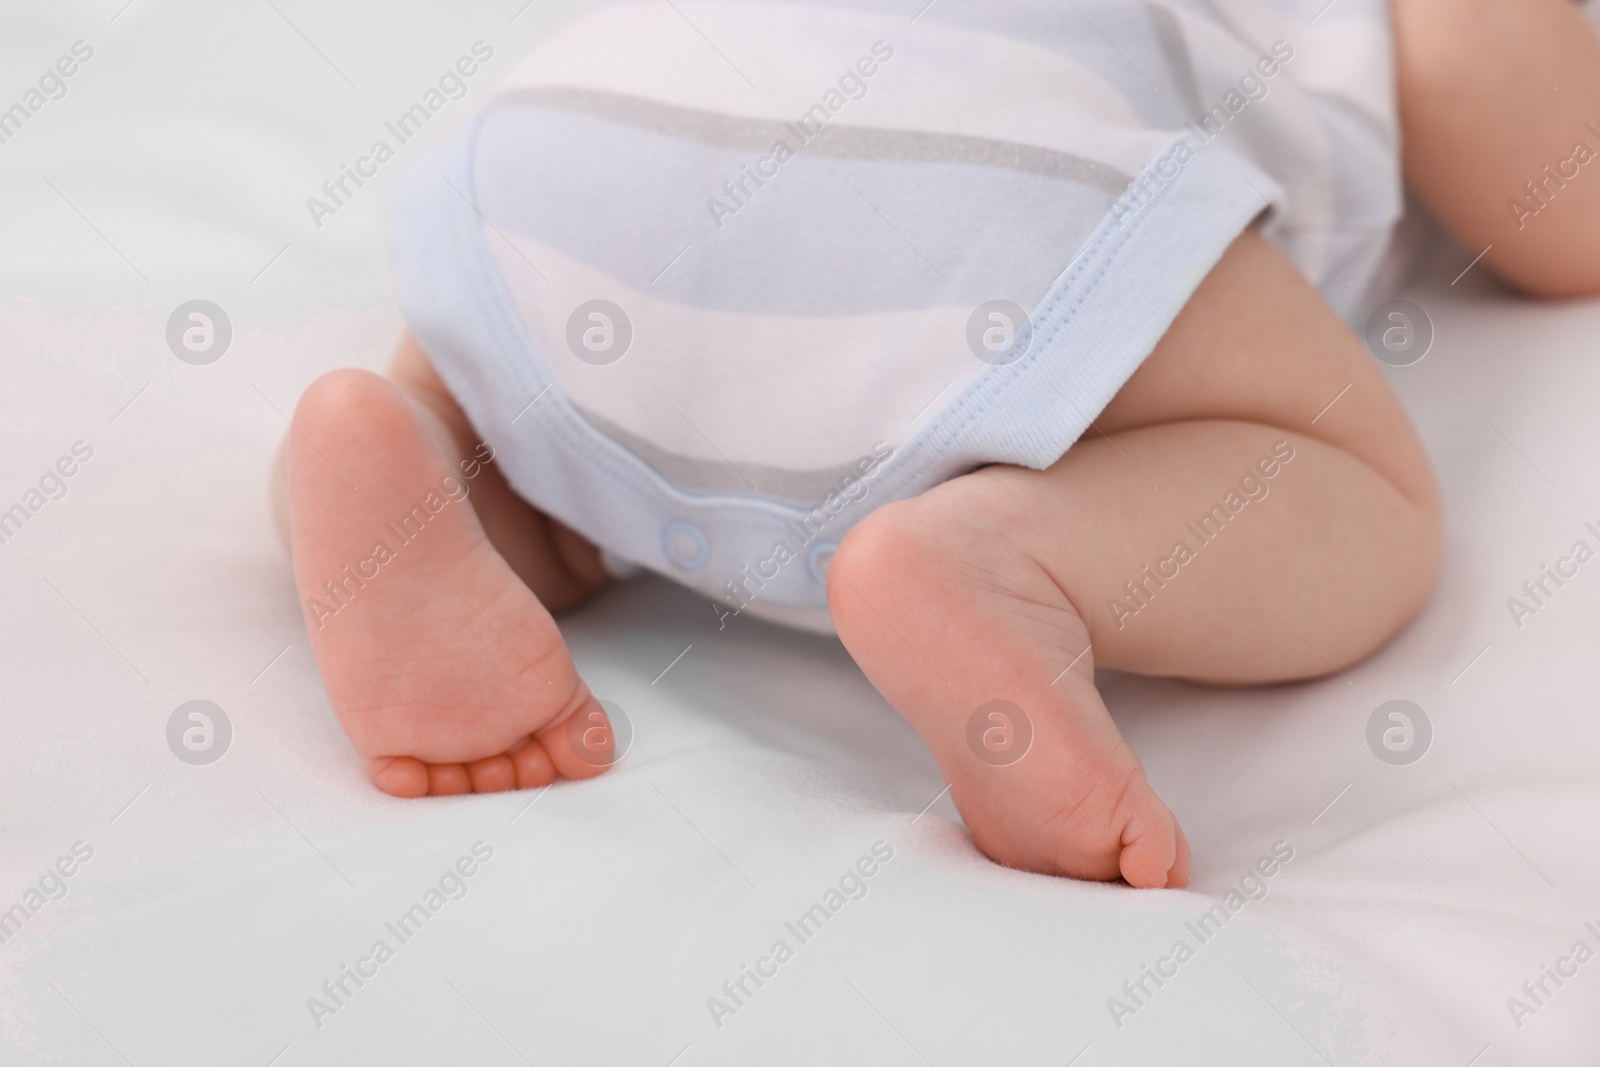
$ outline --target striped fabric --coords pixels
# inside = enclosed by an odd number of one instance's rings
[[[1235,234],[1270,205],[1263,229],[1338,309],[1357,309],[1401,209],[1387,15],[1381,0],[949,0],[803,2],[652,0],[591,3],[529,55],[460,139],[414,177],[394,216],[401,285],[413,325],[482,432],[513,447],[520,428],[547,418],[531,400],[574,419],[557,449],[622,450],[662,484],[648,522],[659,525],[694,501],[736,496],[810,510],[877,455],[907,473],[881,480],[832,536],[876,506],[990,460],[1045,465],[1059,456],[1134,369]],[[575,477],[533,471],[546,457],[529,456],[518,488],[614,552],[719,593],[727,573],[690,574],[670,545],[652,554],[581,501]],[[507,321],[495,335],[472,340],[461,321],[492,305]],[[482,281],[452,304],[441,297],[481,271]],[[469,243],[483,262],[449,264]],[[798,596],[815,617],[818,591]]]

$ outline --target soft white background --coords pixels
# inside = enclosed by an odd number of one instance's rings
[[[397,802],[371,790],[327,708],[266,503],[266,468],[297,394],[328,366],[379,364],[398,332],[380,222],[385,187],[418,149],[416,142],[319,232],[303,202],[480,37],[497,57],[427,133],[433,142],[558,12],[551,0],[429,5],[242,0],[211,4],[113,0],[0,14],[0,107],[80,38],[96,56],[0,155],[0,504],[8,507],[77,439],[96,449],[62,501],[48,505],[0,554],[0,909],[81,838],[95,856],[0,954],[0,1048],[4,1062],[93,1064],[606,1063],[850,1063],[1225,1064],[1588,1064],[1600,1041],[1600,962],[1591,962],[1518,1030],[1504,1001],[1600,920],[1595,643],[1600,634],[1600,560],[1518,631],[1504,601],[1599,519],[1600,303],[1534,307],[1501,294],[1456,250],[1439,250],[1410,294],[1431,312],[1439,337],[1420,365],[1386,372],[1420,425],[1440,473],[1450,526],[1442,583],[1420,622],[1345,680],[1243,693],[1105,675],[1107,699],[1197,852],[1192,891],[1145,893],[1004,871],[976,854],[945,799],[936,765],[835,643],[736,619],[720,633],[704,602],[654,581],[613,590],[563,624],[594,690],[627,710],[637,735],[625,764],[597,781],[526,795]],[[1297,855],[1248,909],[1119,1031],[1105,1004],[1278,839]],[[736,1016],[716,1029],[704,1003],[879,839],[896,858]],[[480,838],[495,857],[344,1009],[317,1030],[305,1003]],[[209,368],[179,364],[161,338],[171,308],[197,296],[217,301],[233,318],[234,347]],[[165,747],[167,716],[196,696],[220,703],[236,730],[231,751],[209,768],[181,764]],[[1367,715],[1396,696],[1425,707],[1436,737],[1421,763],[1390,768],[1365,747]]]

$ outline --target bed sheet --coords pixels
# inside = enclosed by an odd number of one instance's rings
[[[1440,586],[1420,619],[1366,663],[1314,684],[1239,692],[1102,673],[1108,704],[1190,837],[1196,857],[1191,890],[1152,893],[1024,874],[988,863],[965,836],[933,760],[834,641],[713,614],[702,600],[654,579],[617,586],[562,623],[595,692],[625,710],[634,737],[624,762],[599,779],[535,793],[395,802],[369,787],[324,698],[267,505],[266,470],[299,390],[327,367],[380,364],[400,329],[381,252],[382,177],[319,230],[302,201],[476,38],[510,55],[558,11],[478,2],[451,9],[170,4],[116,2],[13,15],[0,43],[6,70],[42,69],[80,38],[96,49],[70,88],[1,148],[0,511],[22,501],[65,456],[74,474],[0,548],[0,934],[0,1040],[7,1063],[597,1063],[1440,1064],[1589,1064],[1600,1045],[1600,785],[1594,687],[1600,564],[1573,546],[1600,548],[1599,302],[1533,306],[1496,290],[1461,250],[1439,248],[1403,295],[1425,310],[1435,336],[1425,359],[1385,371],[1421,429],[1440,478],[1450,528]],[[234,336],[216,363],[181,363],[165,339],[169,314],[197,297],[226,308]],[[202,764],[169,727],[181,704],[209,700],[227,716]],[[1394,700],[1409,701],[1410,747],[1384,712]]]

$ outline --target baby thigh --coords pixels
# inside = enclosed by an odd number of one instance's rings
[[[1394,0],[1398,90],[1406,180],[1427,209],[1474,255],[1487,249],[1483,263],[1510,285],[1533,295],[1562,296],[1600,292],[1600,38],[1574,0]]]
[[[1249,233],[1239,238],[1193,296],[1156,349],[1081,440],[1047,471],[995,466],[941,487],[952,509],[1006,513],[1005,534],[1063,590],[1087,625],[1097,665],[1218,683],[1266,683],[1330,674],[1370,653],[1412,617],[1426,599],[1436,571],[1441,536],[1437,499],[1426,457],[1400,406],[1363,346],[1275,248]]]

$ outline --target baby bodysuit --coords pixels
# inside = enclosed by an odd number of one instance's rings
[[[1047,468],[1078,438],[1151,350],[1228,245],[1254,221],[1339,311],[1359,309],[1402,209],[1389,27],[1382,0],[1274,4],[1260,0],[827,0],[619,0],[586,5],[533,49],[457,135],[407,175],[393,204],[391,232],[403,309],[416,335],[519,494],[601,546],[612,566],[656,570],[736,610],[826,631],[826,565],[841,537],[869,511],[990,463]]]

